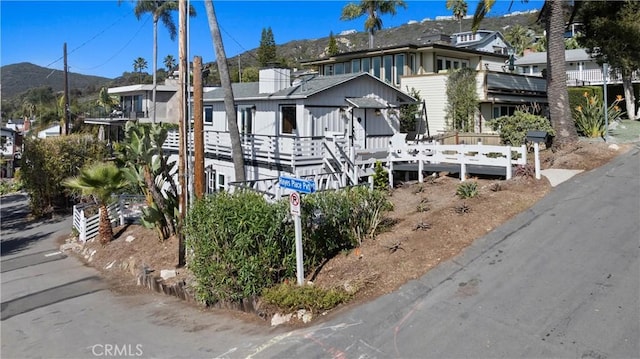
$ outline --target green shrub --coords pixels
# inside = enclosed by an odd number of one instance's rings
[[[515,111],[514,115],[510,116],[503,116],[487,121],[487,123],[494,131],[498,131],[499,134],[503,143],[513,146],[520,146],[525,143],[527,132],[532,130],[545,131],[551,136],[555,136],[555,132],[550,123],[546,118],[521,111]]]
[[[30,204],[32,212],[35,216],[40,216],[48,213],[57,208],[67,208],[72,204],[70,192],[62,186],[62,182],[66,178],[78,175],[80,169],[86,164],[104,159],[107,154],[107,148],[105,142],[96,140],[90,136],[82,135],[70,135],[44,139],[34,138],[24,138],[24,151],[21,161],[21,171],[20,176],[23,188],[30,195]]]
[[[237,192],[233,194],[222,192],[196,202],[186,218],[187,244],[192,253],[187,263],[196,277],[196,294],[199,300],[209,304],[222,300],[234,301],[259,295],[262,290],[296,275],[295,238],[293,224],[290,220],[288,201],[284,200],[273,204],[266,202],[261,195],[250,192]],[[385,192],[367,189],[364,185],[345,190],[320,192],[304,196],[301,202],[301,215],[304,258],[304,266],[307,273],[316,269],[323,261],[332,257],[341,251],[355,248],[363,239],[374,235],[383,218],[383,213],[393,207]]]
[[[456,195],[461,198],[463,199],[472,198],[478,195],[478,187],[477,182],[470,181],[468,182],[463,182],[459,184],[456,190]]]
[[[388,172],[382,165],[381,161],[376,161],[374,169],[373,179],[374,189],[383,191],[385,190],[389,190],[389,179]]]
[[[234,301],[259,295],[264,287],[271,286],[285,278],[295,276],[296,266],[293,226],[287,223],[288,210],[283,202],[269,205],[260,194],[239,191],[233,194],[222,192],[197,201],[186,217],[187,246],[193,251],[188,264],[196,278],[197,285],[195,289],[198,299],[208,304],[220,301]]]
[[[582,103],[573,109],[573,116],[578,133],[586,137],[592,138],[604,136],[605,130],[605,119],[604,108],[598,97],[589,95],[589,92],[585,91],[583,94],[583,99]],[[623,99],[619,94],[616,99],[608,108],[607,115],[609,123],[620,119],[623,113],[618,105]]]
[[[353,295],[341,289],[325,289],[310,285],[299,286],[287,283],[282,284],[269,288],[265,289],[262,294],[262,298],[265,302],[276,306],[281,309],[292,310],[304,309],[315,312],[330,309],[349,300]]]

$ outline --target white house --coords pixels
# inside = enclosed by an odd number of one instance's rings
[[[387,155],[390,141],[399,128],[399,105],[415,101],[412,97],[367,73],[361,72],[333,76],[305,75],[292,81],[289,69],[261,69],[259,82],[233,84],[233,88],[248,180],[259,180],[267,178],[277,178],[282,175],[301,177],[317,174],[344,172],[344,165],[359,156]],[[231,156],[229,133],[223,98],[223,89],[218,89],[204,94],[205,163],[209,192],[226,188],[229,183],[235,181],[235,174]],[[166,148],[177,151],[177,139],[174,133]]]
[[[419,45],[406,45],[344,53],[326,58],[304,62],[303,65],[316,67],[320,73],[327,75],[365,71],[405,92],[414,87],[425,102],[428,128],[431,136],[446,131],[446,109],[448,102],[446,94],[446,81],[450,70],[468,67],[477,71],[476,87],[480,105],[475,125],[476,132],[486,131],[485,121],[500,116],[512,114],[518,106],[537,104],[546,107],[546,81],[538,76],[528,76],[511,73],[506,65],[509,58],[507,54],[470,49],[437,43]],[[423,134],[427,129],[426,125],[422,130]]]
[[[603,68],[596,61],[585,49],[571,49],[565,51],[565,56],[567,79],[567,86],[604,85]],[[519,73],[529,75],[538,76],[542,76],[547,66],[547,52],[531,52],[514,61]],[[607,79],[607,83],[621,83],[621,75],[614,69],[610,69]],[[632,79],[634,83],[640,83],[640,71],[636,71]]]
[[[475,32],[470,31],[455,33],[451,36],[451,44],[456,47],[459,48],[508,55],[512,48],[512,47],[504,37],[501,32],[488,30],[479,30]]]
[[[0,178],[13,177],[14,167],[14,161],[16,153],[19,153],[16,148],[17,138],[17,132],[11,128],[3,127],[0,130],[0,147],[2,158],[0,162]]]

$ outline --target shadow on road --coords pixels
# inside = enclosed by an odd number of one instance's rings
[[[0,256],[11,255],[19,252],[29,247],[30,244],[38,241],[46,239],[55,232],[41,232],[27,237],[8,239],[10,240],[3,240],[0,244]]]

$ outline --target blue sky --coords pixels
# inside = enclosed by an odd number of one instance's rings
[[[133,2],[125,0],[119,5],[117,0],[103,1],[22,1],[0,0],[0,62],[2,66],[25,61],[48,68],[63,69],[63,43],[67,43],[69,68],[71,72],[115,78],[126,71],[133,72],[133,60],[139,57],[145,58],[149,65],[147,72],[151,73],[153,48],[151,15],[144,15],[139,21],[133,14]],[[228,57],[259,47],[262,28],[271,27],[277,44],[282,44],[294,40],[321,38],[347,30],[363,31],[364,18],[351,21],[339,21],[341,8],[349,1],[223,1],[215,0],[214,4],[221,29],[226,53]],[[190,2],[195,8],[198,16],[190,19],[189,57],[202,56],[204,63],[214,61],[215,57],[203,1],[195,0]],[[399,26],[412,20],[419,21],[428,18],[452,15],[443,1],[428,0],[424,1],[407,1],[408,9],[399,9],[395,16],[382,17],[384,28]],[[541,8],[543,1],[498,0],[489,16],[506,15],[511,4],[511,12]],[[178,59],[178,40],[171,41],[165,27],[159,26],[158,68],[163,68],[162,60],[168,53]],[[468,1],[471,15],[478,1]],[[177,26],[178,20],[177,12],[174,17]]]

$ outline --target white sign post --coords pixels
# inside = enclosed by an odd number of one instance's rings
[[[297,270],[297,281],[298,285],[304,285],[304,280],[303,253],[302,239],[301,216],[300,218],[301,211],[300,209],[301,205],[301,198],[299,192],[292,192],[289,197],[290,207],[290,212],[294,219],[295,235],[296,262]]]

